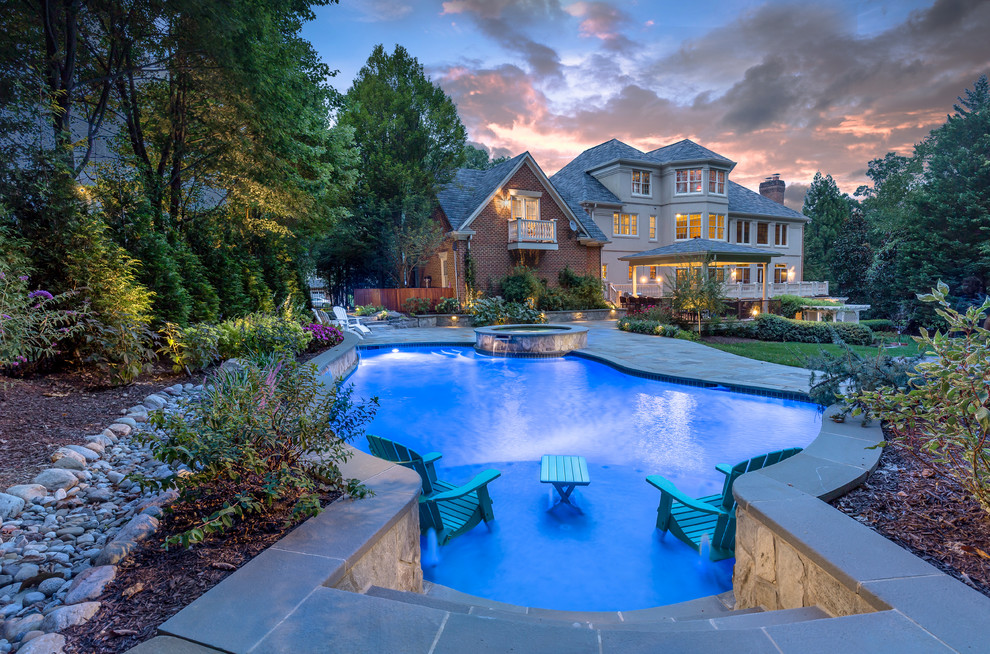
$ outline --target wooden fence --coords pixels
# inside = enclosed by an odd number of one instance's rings
[[[443,298],[454,297],[454,288],[392,288],[390,289],[354,289],[354,299],[355,305],[367,305],[382,306],[393,311],[402,311],[404,302],[410,298],[427,298],[434,304]]]

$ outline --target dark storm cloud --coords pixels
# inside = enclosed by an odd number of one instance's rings
[[[507,49],[517,52],[525,58],[533,73],[544,78],[559,78],[563,74],[559,55],[553,48],[531,39],[518,25],[533,24],[547,26],[565,17],[558,2],[551,0],[542,1],[538,0],[452,0],[442,4],[444,14],[467,14],[484,34]]]
[[[604,46],[608,34],[621,34],[622,20],[603,3],[572,3],[563,9],[580,21],[576,39],[598,38],[602,45],[562,69],[554,51],[547,76],[513,67],[459,68],[459,74],[441,82],[461,108],[467,126],[478,125],[486,134],[471,132],[474,137],[515,152],[530,149],[550,173],[585,148],[614,137],[646,149],[688,137],[740,163],[732,176],[753,188],[765,175],[780,171],[793,184],[786,201],[790,204],[818,170],[832,174],[850,194],[862,182],[865,163],[894,149],[905,155],[952,111],[952,102],[982,74],[990,72],[990,3],[985,0],[939,0],[884,31],[858,32],[855,15],[833,5],[767,4],[728,19],[725,25],[683,42],[675,51],[651,59],[647,52],[619,53]],[[510,6],[558,18],[561,10],[555,3],[491,3],[473,0],[475,16],[499,21]],[[486,83],[470,80],[477,73]]]

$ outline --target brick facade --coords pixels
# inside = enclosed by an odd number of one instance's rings
[[[470,251],[475,267],[475,282],[478,289],[484,291],[497,291],[497,282],[521,262],[533,269],[538,277],[546,279],[550,286],[557,286],[558,273],[568,266],[579,274],[601,274],[601,247],[586,246],[578,242],[578,233],[571,229],[568,213],[557,204],[552,195],[528,165],[523,164],[466,229],[475,232],[470,241]],[[540,199],[540,219],[554,221],[556,225],[557,250],[508,250],[508,222],[511,217],[511,208],[501,206],[500,199],[506,197],[509,190],[535,191],[543,193]],[[469,242],[447,239],[440,251],[448,253],[446,265],[449,285],[454,282],[454,260],[455,255],[458,296],[463,298],[465,286],[465,256]],[[422,271],[422,275],[431,277],[434,286],[441,286],[442,274],[439,256],[434,255]],[[450,231],[450,226],[439,208],[434,217],[443,221],[444,230]]]

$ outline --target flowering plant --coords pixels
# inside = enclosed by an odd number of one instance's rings
[[[315,349],[321,349],[335,346],[343,341],[343,336],[339,329],[333,326],[324,325],[319,323],[314,323],[304,326],[304,330],[312,335],[312,339],[310,342],[310,348]]]
[[[14,371],[21,370],[43,359],[60,353],[58,346],[60,342],[76,335],[83,329],[81,322],[85,312],[59,309],[55,308],[73,293],[65,293],[55,296],[45,290],[28,291],[29,276],[0,271],[0,370]]]

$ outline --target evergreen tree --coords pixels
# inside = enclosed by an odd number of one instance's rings
[[[360,174],[351,209],[353,225],[341,232],[352,238],[351,245],[365,261],[366,273],[376,276],[380,285],[410,285],[410,271],[423,264],[439,245],[443,235],[431,217],[439,188],[451,179],[456,168],[463,163],[466,133],[452,100],[424,74],[422,65],[400,45],[389,55],[382,45],[377,45],[346,95],[339,119],[341,125],[353,128],[361,159]]]
[[[463,166],[465,168],[481,170],[489,169],[509,159],[505,156],[493,158],[490,157],[490,153],[484,146],[476,147],[468,143],[464,148],[465,160]]]
[[[842,225],[838,237],[832,245],[829,254],[829,269],[837,285],[834,292],[849,297],[850,301],[856,303],[868,302],[870,296],[867,283],[867,273],[873,261],[873,250],[869,236],[869,228],[861,210],[857,207],[851,210],[850,215]]]
[[[820,171],[815,176],[805,197],[802,213],[812,220],[805,226],[804,237],[804,278],[811,280],[828,281],[835,285],[836,279],[830,268],[830,251],[839,235],[841,227],[850,215],[849,200],[839,190],[831,175],[822,176]]]

